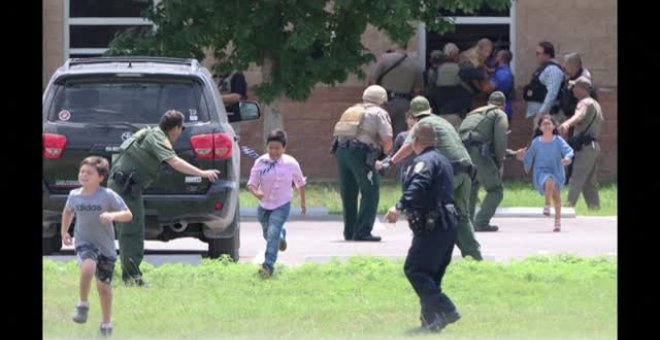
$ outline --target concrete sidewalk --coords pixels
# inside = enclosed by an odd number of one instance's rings
[[[497,209],[494,217],[501,218],[540,218],[544,217],[542,213],[542,207],[501,207]],[[306,218],[313,219],[335,219],[332,217],[341,218],[341,214],[330,214],[326,207],[308,207]],[[256,218],[257,214],[257,208],[247,207],[240,209],[241,217],[248,217]],[[562,207],[562,218],[575,218],[576,216],[574,208],[566,208]],[[302,217],[300,207],[292,207],[291,209],[290,216],[297,219]],[[551,211],[551,216],[554,216],[554,207]]]

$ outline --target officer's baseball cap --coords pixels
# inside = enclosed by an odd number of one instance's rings
[[[421,117],[423,116],[430,115],[432,112],[428,99],[422,96],[417,96],[413,98],[410,104],[410,111],[415,118]]]
[[[587,90],[591,90],[592,86],[590,79],[584,76],[581,76],[575,80],[571,81],[569,81],[569,84],[575,86],[579,86]]]
[[[371,85],[364,90],[362,98],[364,101],[380,105],[387,101],[387,93],[385,89],[381,86],[377,85]]]
[[[489,97],[488,103],[499,106],[505,106],[506,98],[506,97],[503,92],[499,91],[494,91],[496,92],[491,93]]]

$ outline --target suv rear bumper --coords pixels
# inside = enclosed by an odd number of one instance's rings
[[[227,180],[218,180],[211,184],[207,193],[202,195],[164,194],[143,194],[145,209],[146,230],[145,228],[146,239],[157,239],[156,235],[160,234],[165,226],[184,225],[196,223],[203,223],[203,236],[207,238],[228,238],[234,235],[236,224],[231,224],[237,216],[236,215],[239,198],[239,188],[235,181]],[[61,213],[67,200],[68,194],[52,194],[44,189],[43,196],[43,237],[51,237],[60,231],[52,229],[51,225],[61,223]],[[156,219],[158,223],[149,223],[149,219]],[[218,203],[222,204],[221,209],[215,209]]]

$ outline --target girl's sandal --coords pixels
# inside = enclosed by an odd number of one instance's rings
[[[561,228],[561,223],[559,219],[555,219],[554,227],[553,232],[560,232]]]
[[[543,209],[543,214],[544,216],[548,216],[548,217],[550,216],[550,212],[551,206],[549,205],[545,205]]]

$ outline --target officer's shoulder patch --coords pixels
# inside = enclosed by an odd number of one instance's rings
[[[166,137],[163,142],[166,148],[167,147],[168,149],[172,149],[172,146],[170,141],[169,138]]]
[[[420,161],[416,163],[414,167],[414,173],[418,173],[424,169],[425,165],[426,164],[422,161]]]

